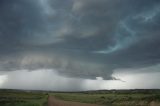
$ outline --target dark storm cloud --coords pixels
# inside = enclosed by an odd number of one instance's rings
[[[111,78],[112,71],[121,68],[136,68],[159,64],[160,60],[160,52],[159,47],[160,37],[159,32],[160,34],[160,4],[158,0],[141,0],[137,1],[133,0],[83,0],[13,0],[15,1],[7,0],[2,0],[0,3],[0,70],[35,69],[47,68],[50,69],[55,69],[63,75],[73,77],[95,78],[101,76],[107,79]]]

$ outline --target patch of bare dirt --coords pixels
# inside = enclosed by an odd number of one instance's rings
[[[84,103],[74,102],[67,101],[59,100],[52,96],[49,96],[48,99],[48,106],[98,106],[100,105],[92,104],[88,104]]]
[[[160,103],[153,101],[150,103],[150,106],[160,106]]]

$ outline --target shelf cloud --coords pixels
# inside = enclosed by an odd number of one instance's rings
[[[1,0],[0,3],[0,70],[7,72],[19,70],[28,70],[30,71],[42,69],[51,69],[56,70],[60,75],[75,78],[96,79],[97,76],[107,80],[115,79],[112,75],[115,70],[129,69],[132,73],[137,73],[136,69],[146,68],[143,72],[157,72],[157,71],[146,69],[148,67],[157,66],[160,62],[160,47],[159,49],[160,41],[160,0],[141,0],[137,1],[133,0],[91,0]]]

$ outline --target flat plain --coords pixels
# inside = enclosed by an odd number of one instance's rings
[[[94,91],[74,92],[63,92],[43,91],[37,91],[17,90],[9,90],[1,89],[0,92],[0,106],[160,106],[160,90],[153,89],[153,90],[128,90],[104,90]]]
[[[0,106],[44,106],[46,103],[47,99],[47,95],[43,93],[39,92],[30,91],[26,91],[12,90],[0,90]]]
[[[88,103],[101,105],[108,106],[160,106],[160,90],[150,90],[140,89],[142,90],[136,89],[138,90],[107,90],[93,91],[79,92],[71,93],[73,92],[53,93],[52,95],[57,98],[62,100],[75,102]]]

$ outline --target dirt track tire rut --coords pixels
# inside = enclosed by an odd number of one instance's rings
[[[84,103],[74,102],[67,101],[59,100],[52,96],[49,96],[48,99],[48,106],[98,106],[100,105],[92,104],[88,104]]]

